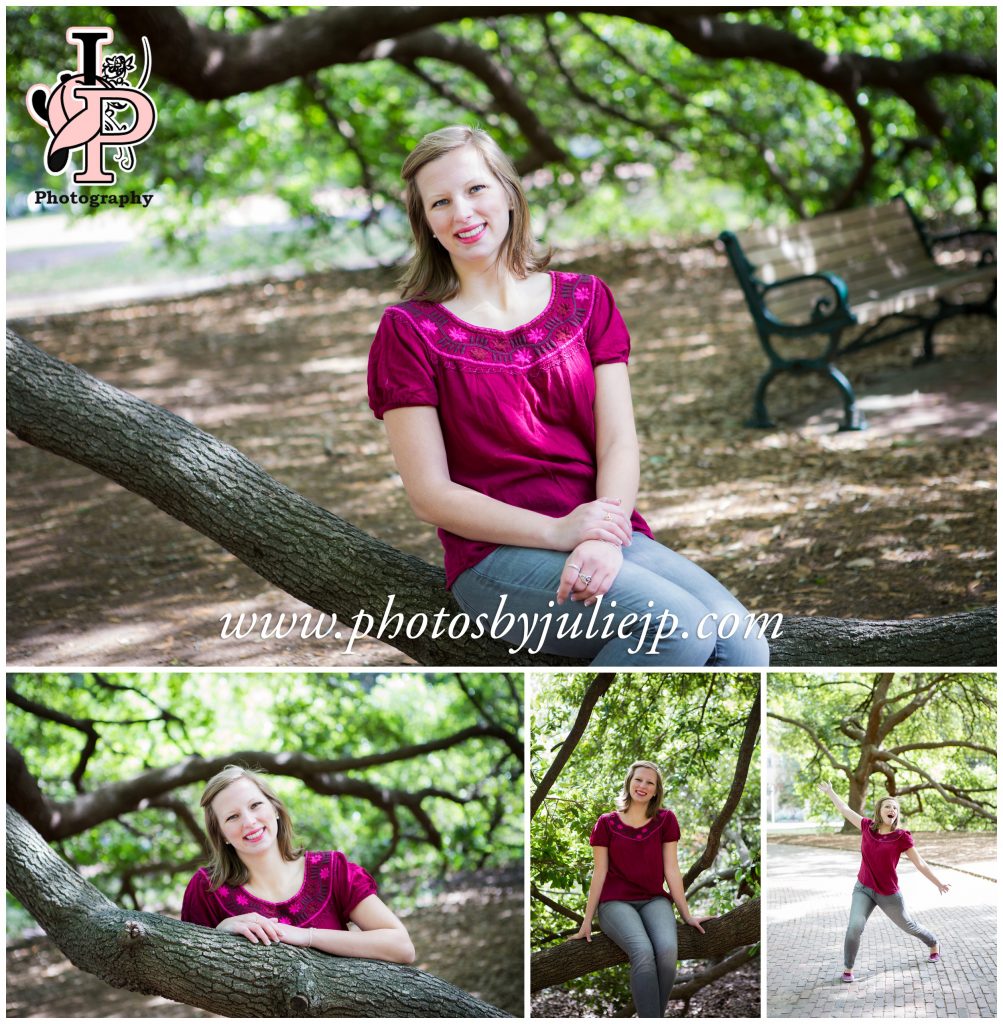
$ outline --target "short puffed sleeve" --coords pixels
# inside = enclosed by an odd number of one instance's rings
[[[593,277],[593,300],[588,324],[587,343],[593,366],[628,361],[630,349],[630,335],[608,287],[599,277]]]
[[[200,869],[191,879],[184,894],[180,920],[213,928],[227,916],[209,891],[210,880],[204,869]]]
[[[597,846],[608,847],[610,843],[610,832],[607,818],[604,814],[597,821],[591,833],[589,842],[591,846]]]
[[[662,843],[676,842],[680,839],[681,833],[677,818],[672,810],[665,810],[660,830]]]
[[[369,896],[377,893],[377,886],[371,875],[359,865],[347,860],[341,852],[334,852],[334,879],[333,894],[343,923],[347,926],[350,915],[357,905]]]
[[[382,419],[387,410],[411,406],[438,406],[438,396],[434,367],[426,344],[410,317],[401,310],[391,307],[384,312],[370,351],[368,367],[368,385],[369,403],[376,417]]]
[[[899,850],[903,852],[915,846],[914,840],[910,832],[906,830],[901,830],[899,841]]]

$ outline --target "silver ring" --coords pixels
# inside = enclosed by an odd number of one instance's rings
[[[592,576],[579,573],[578,579],[586,585],[590,584],[592,580]]]
[[[576,572],[580,572],[581,566],[576,565],[572,563],[568,562],[565,567],[569,567],[575,570]]]
[[[613,521],[614,517],[611,513],[607,511],[604,515],[604,520],[609,521]]]

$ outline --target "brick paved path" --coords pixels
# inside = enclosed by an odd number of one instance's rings
[[[898,876],[906,904],[913,916],[940,937],[944,959],[937,965],[928,964],[922,943],[900,931],[876,908],[863,933],[854,971],[857,980],[851,984],[841,983],[843,937],[848,917],[851,891],[859,865],[859,853],[767,844],[767,959],[766,968],[767,1016],[773,1017],[996,1017],[997,884],[937,866],[933,871],[953,888],[943,897],[903,856]]]

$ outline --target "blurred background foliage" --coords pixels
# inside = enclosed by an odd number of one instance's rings
[[[71,718],[93,720],[99,739],[78,786],[72,781],[87,739],[80,731],[12,706],[8,690],[7,741],[22,754],[47,799],[63,802],[153,769],[175,765],[192,756],[215,757],[241,751],[306,754],[319,758],[357,758],[445,737],[491,720],[516,736],[522,732],[521,675],[463,673],[462,686],[454,674],[197,673],[17,673],[7,679],[20,697]],[[439,878],[521,863],[523,847],[523,788],[521,760],[496,736],[477,736],[445,749],[392,763],[346,771],[351,778],[412,793],[430,786],[466,800],[463,804],[439,797],[425,798],[420,804],[442,836],[441,847],[434,846],[407,807],[397,807],[401,840],[382,866],[394,838],[389,816],[374,803],[357,797],[320,795],[299,779],[273,774],[269,780],[290,809],[298,835],[308,849],[338,849],[373,872],[388,903],[396,909],[415,905],[435,895]],[[206,862],[192,833],[171,808],[150,806],[118,817],[51,846],[113,900],[124,905],[178,914],[185,884],[198,865]],[[202,823],[199,799],[205,783],[199,782],[170,792]],[[8,934],[31,923],[8,895]]]
[[[709,827],[720,810],[734,779],[739,743],[759,685],[759,675],[707,674],[617,674],[616,682],[596,705],[585,733],[531,823],[531,884],[544,895],[580,915],[584,910],[594,862],[589,837],[598,817],[612,810],[631,762],[652,759],[661,769],[665,785],[665,806],[674,811],[680,823],[679,864],[684,875],[706,845]],[[734,869],[735,874],[693,893],[688,903],[695,914],[719,916],[759,893],[760,849],[760,756],[756,746],[741,802],[725,829],[715,865],[694,883]],[[529,674],[531,718],[530,770],[532,788],[539,784],[571,728],[593,674]],[[570,981],[566,987],[601,1015],[608,1006],[631,1006],[628,963]],[[564,940],[576,932],[578,927],[537,899],[531,899],[531,946],[534,951]]]
[[[940,674],[897,672],[889,690],[889,712],[909,708],[916,686],[934,684],[934,697],[904,717],[878,746],[878,754],[909,747],[892,759],[875,761],[893,775],[905,826],[911,830],[996,830],[997,767],[995,754],[965,744],[997,749],[997,682],[993,673]],[[861,742],[846,733],[869,720],[876,675],[831,674],[770,674],[768,681],[768,736],[770,750],[787,756],[791,768],[786,784],[814,821],[832,822],[838,817],[827,797],[817,792],[817,782],[828,779],[844,802],[848,799],[848,776],[832,767],[819,746],[823,744],[839,762],[857,766]],[[869,780],[864,815],[871,816],[877,799],[892,791],[885,772],[875,769]],[[944,787],[951,800],[924,780],[924,775]],[[975,812],[965,799],[983,806],[982,814]],[[772,717],[777,715],[802,723],[802,727]],[[918,785],[923,787],[913,794],[903,791]]]
[[[542,127],[567,156],[562,164],[550,162],[527,177],[537,233],[559,246],[617,239],[706,236],[763,217],[809,216],[830,209],[854,179],[863,150],[854,115],[838,95],[791,70],[758,59],[703,59],[664,31],[621,16],[571,11],[446,20],[436,30],[474,45],[509,74]],[[399,201],[402,157],[426,132],[447,123],[480,123],[518,162],[531,149],[512,116],[501,111],[481,79],[459,64],[422,56],[410,65],[381,58],[334,66],[254,92],[202,103],[158,78],[155,46],[151,91],[160,112],[155,136],[138,153],[138,169],[127,177],[130,188],[154,192],[158,243],[195,261],[276,264],[294,258],[308,266],[395,261],[407,251],[407,232]],[[994,84],[971,75],[932,75],[928,85],[946,115],[940,137],[934,137],[903,98],[881,88],[862,85],[855,100],[870,117],[874,164],[853,206],[904,193],[919,213],[978,217],[995,210],[996,100]],[[894,61],[949,51],[984,58],[995,54],[996,12],[993,6],[889,7],[796,6],[733,10],[720,16],[736,23],[768,26],[833,54],[850,52]],[[26,113],[24,94],[34,82],[51,83],[75,58],[64,37],[68,25],[113,25],[114,16],[101,7],[20,7],[7,9],[7,204],[9,214],[23,213],[32,188],[68,189],[67,180],[47,177],[41,165],[45,133]],[[206,246],[209,230],[249,196],[278,200],[280,231],[272,224],[240,236],[240,244]],[[294,18],[312,7],[184,7],[185,15],[213,29],[242,34],[270,20]],[[111,50],[129,48],[120,32]]]

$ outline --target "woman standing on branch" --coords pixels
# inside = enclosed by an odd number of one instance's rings
[[[183,900],[181,920],[245,936],[251,943],[269,945],[274,942],[313,948],[333,955],[412,963],[415,953],[404,925],[376,895],[377,887],[370,874],[337,851],[307,852],[297,847],[289,812],[260,775],[231,764],[209,780],[201,799],[212,855],[210,867],[200,869],[189,882]]]
[[[685,923],[704,933],[701,923],[711,918],[693,916],[688,906],[677,857],[680,828],[674,812],[661,807],[665,790],[658,766],[647,760],[631,764],[614,810],[599,817],[590,837],[595,864],[582,926],[573,938],[591,940],[591,921],[598,907],[600,928],[626,953],[630,962],[631,989],[638,1017],[663,1017],[675,978],[677,962],[677,930],[672,904],[676,904]],[[663,891],[666,882],[672,898]]]
[[[745,608],[715,579],[682,556],[656,543],[635,506],[639,480],[639,457],[627,370],[629,336],[608,287],[595,276],[545,271],[550,257],[534,254],[528,205],[516,169],[486,132],[457,125],[427,135],[408,156],[402,171],[415,252],[403,279],[403,301],[385,310],[369,358],[369,399],[376,417],[384,419],[396,463],[415,514],[438,527],[445,554],[446,583],[470,620],[510,622],[496,634],[532,654],[541,650],[601,665],[767,665],[769,648]],[[591,611],[560,608],[569,597]]]
[[[863,817],[854,811],[836,795],[830,783],[822,782],[818,787],[833,803],[847,821],[861,832],[861,864],[853,891],[849,921],[844,942],[844,969],[841,981],[849,983],[854,981],[853,969],[863,929],[871,913],[878,906],[902,930],[922,941],[929,950],[928,963],[940,962],[939,946],[937,937],[917,923],[908,913],[899,886],[896,869],[901,853],[905,853],[921,873],[933,883],[941,894],[948,892],[950,886],[939,881],[917,851],[910,833],[900,827],[898,801],[887,795],[878,800],[873,819]]]

